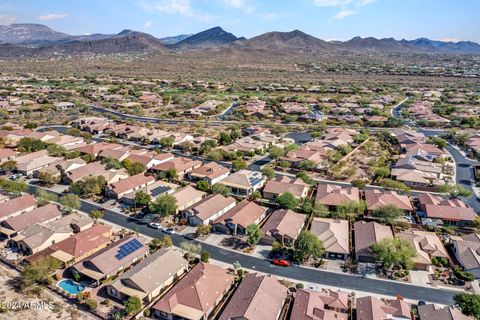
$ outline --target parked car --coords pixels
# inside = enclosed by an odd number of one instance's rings
[[[175,234],[175,232],[173,228],[169,228],[161,230],[165,233],[170,234]]]
[[[159,223],[149,223],[148,225],[149,227],[154,229],[161,230],[162,228],[161,224]]]
[[[273,262],[274,266],[275,265],[286,267],[289,267],[290,265],[290,264],[287,260],[283,259],[274,259]]]

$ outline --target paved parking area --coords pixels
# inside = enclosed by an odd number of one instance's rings
[[[267,259],[271,250],[272,250],[272,246],[268,245],[263,245],[257,244],[253,252],[252,251],[252,256],[264,259]]]
[[[411,283],[417,285],[424,286],[428,286],[430,285],[430,281],[428,275],[428,274],[432,273],[430,271],[414,270],[410,270],[410,275]]]
[[[209,235],[209,236],[202,240],[204,242],[211,245],[221,246],[221,242],[225,239],[229,237],[230,236],[223,234],[219,234],[213,233]]]

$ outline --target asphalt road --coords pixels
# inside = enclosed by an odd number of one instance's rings
[[[393,296],[400,295],[408,299],[415,300],[423,300],[429,302],[443,304],[452,304],[455,291],[418,286],[390,281],[383,281],[375,279],[365,278],[360,276],[329,272],[321,270],[294,266],[286,268],[272,265],[270,261],[236,252],[212,245],[201,243],[202,249],[208,251],[213,259],[226,263],[232,264],[237,260],[244,268],[252,269],[265,273],[306,282],[317,283],[323,285],[338,287],[344,289],[361,291],[384,295]],[[149,228],[146,223],[137,220],[97,205],[82,200],[80,210],[87,213],[97,209],[104,209],[105,214],[103,219],[109,222],[153,238],[161,238],[165,235],[160,231]],[[179,235],[172,235],[172,239],[175,246],[179,246],[182,241],[192,241],[186,239]],[[34,193],[40,187],[29,185],[30,192]]]

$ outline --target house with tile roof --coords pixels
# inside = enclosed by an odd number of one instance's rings
[[[71,184],[82,180],[87,178],[103,176],[108,184],[114,183],[120,180],[128,178],[129,176],[125,169],[115,170],[116,169],[107,170],[105,166],[99,162],[92,162],[80,167],[72,170],[65,173],[63,177],[63,181],[67,184]]]
[[[235,276],[219,266],[201,262],[194,267],[171,289],[152,307],[153,315],[158,318],[165,319],[180,319],[178,318],[197,320],[205,320],[211,317],[212,313],[215,308],[222,300],[225,294],[229,291],[235,280]]]
[[[431,232],[418,230],[414,229],[409,230],[400,232],[395,237],[406,240],[415,250],[416,254],[413,258],[414,268],[421,270],[428,270],[432,263],[432,257],[449,259],[449,256],[441,240],[440,240],[435,232]]]
[[[349,297],[347,292],[327,290],[318,291],[303,289],[297,289],[294,300],[291,315],[291,319],[314,320],[347,320],[349,317],[348,312],[350,307],[349,304]]]
[[[170,170],[175,170],[177,174],[177,179],[181,180],[190,172],[202,166],[202,162],[198,160],[192,160],[188,158],[182,157],[178,157],[168,161],[159,164],[152,167],[151,170],[156,173],[164,172],[168,172]]]
[[[271,244],[276,241],[277,241],[287,246],[291,246],[297,238],[302,230],[305,223],[305,215],[297,213],[291,210],[281,209],[275,211],[270,215],[265,223],[261,228],[264,235],[261,240],[262,243],[267,244]]]
[[[66,239],[76,233],[81,232],[89,228],[93,225],[93,220],[87,216],[82,215],[75,213],[63,216],[59,219],[53,221],[33,224],[17,234],[16,236],[11,239],[13,245],[18,247],[19,251],[27,255],[31,255],[43,250],[52,245]]]
[[[395,299],[397,300],[391,300],[388,304],[376,297],[368,296],[365,297],[357,298],[356,303],[356,320],[386,320],[390,319],[401,320],[409,320],[413,319],[411,312],[411,306],[403,300]]]
[[[220,194],[213,194],[206,197],[199,202],[195,204],[189,208],[185,209],[182,213],[182,218],[186,219],[190,225],[209,224],[222,216],[231,209],[236,206],[236,200],[232,197],[225,197]]]
[[[256,191],[260,189],[264,186],[266,182],[266,177],[260,172],[247,170],[243,169],[236,172],[223,179],[221,183],[231,188],[233,195],[241,197],[248,197]]]
[[[106,194],[110,197],[116,199],[120,199],[126,194],[131,193],[146,187],[151,184],[155,183],[155,178],[152,176],[147,176],[143,173],[139,173],[139,174],[117,181],[106,186]]]
[[[149,255],[149,249],[145,239],[138,236],[128,236],[104,248],[74,265],[71,269],[73,273],[78,273],[82,277],[84,281],[91,281],[94,286],[98,286],[102,280],[115,276],[127,269],[144,258]]]
[[[350,252],[349,241],[349,222],[346,220],[322,218],[314,218],[312,222],[310,231],[322,241],[325,249],[325,254],[327,258],[345,260],[348,256]]]
[[[161,293],[182,276],[188,269],[189,265],[187,260],[183,257],[183,253],[177,249],[165,248],[167,249],[161,249],[144,259],[126,272],[122,274],[113,282],[107,286],[107,294],[121,301],[126,301],[131,297],[135,296],[139,298],[143,304],[147,304],[152,301]]]
[[[471,225],[477,216],[474,210],[458,198],[453,198],[447,199],[427,193],[423,193],[418,196],[419,205],[425,215],[423,221],[427,219],[438,225],[455,226],[466,227]]]
[[[365,198],[367,210],[370,213],[377,209],[389,204],[394,205],[399,208],[407,212],[415,212],[409,197],[405,195],[398,194],[396,191],[386,190],[370,189],[364,191]]]
[[[390,226],[383,225],[373,221],[369,222],[363,221],[356,221],[354,224],[354,250],[356,259],[361,262],[368,262],[372,263],[375,262],[375,257],[372,250],[372,246],[377,243],[383,240],[388,239],[393,239],[393,234],[392,230]]]
[[[46,223],[57,220],[62,217],[62,213],[58,206],[54,204],[48,204],[15,216],[1,222],[0,225],[0,232],[8,238],[14,237],[20,232],[24,230],[30,226],[36,223]]]
[[[254,202],[245,199],[237,205],[229,210],[223,215],[218,218],[212,223],[214,232],[236,235],[247,235],[247,227],[252,224],[258,225],[266,216],[268,210],[266,207],[260,206]]]
[[[36,208],[37,204],[35,197],[29,194],[25,194],[15,198],[11,199],[0,204],[0,222],[19,215],[26,212],[30,211]]]
[[[13,150],[12,149],[0,148],[0,164],[1,164],[5,162],[10,161],[14,159],[17,153]]]
[[[280,316],[288,294],[288,290],[284,285],[280,284],[274,276],[261,275],[257,273],[249,273],[244,278],[228,302],[219,316],[218,320],[242,319],[247,320],[277,320]]]
[[[227,168],[215,162],[210,162],[195,169],[188,173],[188,176],[191,181],[196,182],[202,180],[207,182],[211,186],[224,179],[230,174],[230,169]]]
[[[90,228],[75,234],[69,237],[64,240],[54,244],[43,250],[27,258],[26,260],[31,263],[47,256],[51,256],[61,262],[64,267],[68,267],[77,262],[82,260],[87,257],[104,248],[111,243],[112,235],[112,228],[108,226],[100,224],[95,224]]]
[[[179,185],[160,180],[150,183],[140,188],[128,193],[126,193],[120,198],[121,202],[127,205],[135,206],[135,195],[141,191],[145,193],[150,195],[152,201],[153,201],[160,196],[173,194],[179,187]],[[177,205],[178,207],[178,202]]]
[[[472,233],[461,236],[451,236],[452,251],[460,265],[462,266],[464,270],[475,275],[478,280],[480,277],[480,235],[476,233]]]
[[[207,196],[205,192],[198,190],[191,186],[187,186],[183,188],[176,191],[172,195],[176,200],[177,209],[177,213],[181,212],[190,207],[201,201],[201,200]]]
[[[272,200],[278,196],[288,192],[295,196],[299,200],[308,196],[309,186],[300,179],[298,178],[291,178],[284,176],[278,178],[269,180],[266,183],[263,190],[263,194],[264,198]]]
[[[419,320],[474,320],[474,316],[468,316],[464,314],[457,308],[453,306],[446,306],[440,307],[433,304],[427,304],[425,305],[420,305],[417,307]]]
[[[335,210],[339,206],[353,201],[357,202],[361,201],[359,189],[355,187],[351,187],[341,186],[330,184],[322,184],[324,183],[318,185],[315,199],[315,203],[323,205],[330,210]]]

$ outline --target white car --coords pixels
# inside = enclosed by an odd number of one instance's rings
[[[159,230],[162,229],[161,224],[159,223],[150,223],[147,225],[151,228]]]
[[[169,234],[175,234],[175,232],[173,228],[166,228],[168,229],[164,229],[163,232]]]

